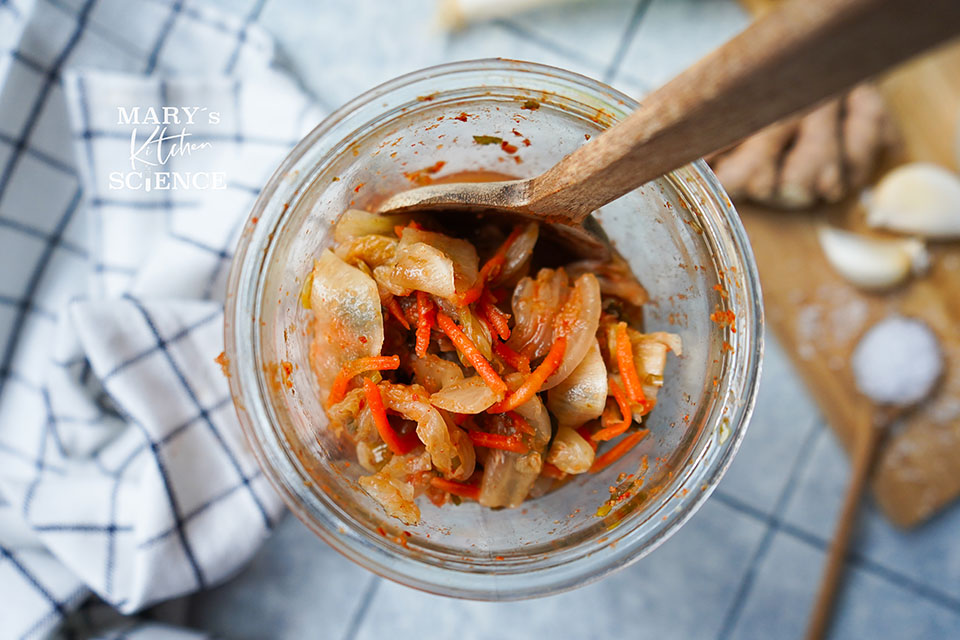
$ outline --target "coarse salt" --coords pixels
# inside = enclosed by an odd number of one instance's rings
[[[943,357],[938,339],[926,323],[915,319],[898,316],[890,316],[871,327],[860,340],[853,354],[852,364],[856,385],[863,393],[879,404],[906,406],[918,403],[929,394],[943,370]]]

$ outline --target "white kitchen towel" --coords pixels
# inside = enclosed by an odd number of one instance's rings
[[[222,350],[222,288],[230,253],[259,187],[292,146],[321,116],[294,82],[275,68],[272,40],[253,24],[259,4],[246,18],[231,17],[188,0],[0,0],[0,297],[0,638],[43,637],[92,592],[125,614],[215,583],[240,568],[271,529],[282,507],[245,446],[221,371],[212,359]]]

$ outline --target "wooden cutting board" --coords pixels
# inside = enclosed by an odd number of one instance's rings
[[[737,206],[749,234],[759,266],[768,321],[795,364],[841,443],[850,452],[857,427],[867,417],[878,417],[878,408],[856,390],[850,365],[851,352],[866,329],[885,316],[896,313],[924,319],[938,335],[945,353],[946,374],[931,398],[899,421],[881,454],[872,484],[875,498],[892,522],[905,527],[919,524],[960,495],[960,242],[929,243],[931,272],[888,294],[866,294],[845,283],[828,265],[816,237],[816,226],[825,223],[864,232],[863,212],[853,200],[807,212],[783,212],[741,203]],[[932,161],[957,171],[960,138],[960,42],[914,61],[882,78],[879,84],[899,125],[904,144],[887,165],[917,160]]]

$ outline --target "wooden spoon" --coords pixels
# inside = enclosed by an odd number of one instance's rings
[[[837,593],[844,573],[850,538],[857,522],[859,506],[878,453],[889,426],[903,410],[886,408],[876,416],[868,415],[868,419],[857,426],[855,449],[851,455],[850,480],[831,543],[828,550],[826,563],[806,633],[805,640],[820,640],[825,637],[830,626]]]
[[[737,141],[778,120],[810,106],[951,37],[960,34],[960,0],[793,0],[761,17],[745,31],[645,98],[642,107],[535,178],[499,182],[433,185],[397,193],[380,204],[379,212],[397,212],[424,209],[497,208],[573,225],[580,223],[594,210],[657,177]]]
[[[844,571],[850,539],[856,523],[861,499],[891,424],[930,395],[943,371],[942,349],[936,336],[924,321],[891,316],[874,325],[860,340],[853,355],[853,372],[857,388],[877,406],[857,427],[850,474],[850,482],[827,554],[826,564],[806,635],[806,640],[820,640],[825,637],[830,626],[833,608]],[[873,376],[890,376],[894,371],[894,389],[884,389],[888,384],[878,385]],[[927,363],[925,375],[910,370],[910,364],[923,357]],[[901,379],[911,376],[913,380]]]

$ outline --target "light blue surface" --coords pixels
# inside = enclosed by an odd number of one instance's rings
[[[357,639],[442,638],[475,639],[549,637],[555,640],[579,638],[796,638],[802,635],[848,472],[847,462],[776,341],[770,335],[757,411],[740,454],[711,500],[678,534],[643,561],[601,582],[567,594],[528,602],[498,604],[457,601],[427,595],[378,579],[335,553],[289,516],[251,565],[231,582],[190,599],[188,622],[231,638],[332,638]],[[378,83],[414,69],[451,60],[496,56],[526,59],[562,66],[605,80],[637,96],[649,91],[746,24],[747,17],[733,0],[611,0],[536,11],[523,16],[473,27],[452,36],[431,27],[434,0],[368,2],[293,0],[220,0],[216,3],[242,13],[260,10],[256,20],[276,36],[292,65],[321,102],[331,108]],[[960,509],[955,507],[914,532],[897,531],[868,505],[855,541],[848,581],[841,595],[833,638],[960,638]]]

